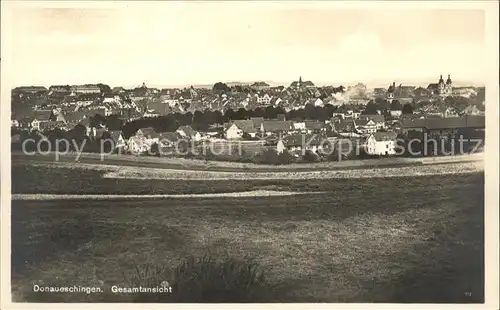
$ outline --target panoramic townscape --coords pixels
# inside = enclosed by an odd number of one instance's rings
[[[495,184],[485,181],[486,153],[492,150],[486,119],[498,104],[491,101],[485,68],[492,67],[486,58],[485,9],[411,9],[359,8],[321,8],[295,0],[284,6],[269,2],[155,2],[147,3],[111,1],[106,8],[83,8],[83,1],[74,8],[29,7],[25,5],[1,5],[11,11],[9,84],[10,102],[3,102],[10,114],[10,147],[0,149],[10,157],[9,180],[1,185],[9,202],[5,228],[10,234],[10,287],[12,304],[49,303],[441,303],[482,304],[488,302],[485,242],[486,189]]]
[[[441,76],[426,87],[419,87],[393,82],[386,88],[367,89],[365,84],[316,87],[313,82],[300,77],[289,85],[271,86],[265,82],[246,84],[217,82],[210,88],[156,89],[143,85],[133,89],[97,84],[57,86],[21,86],[12,90],[12,137],[13,149],[47,149],[47,145],[39,141],[50,141],[54,152],[57,139],[77,140],[79,144],[57,145],[59,151],[115,152],[139,155],[174,155],[194,156],[196,152],[182,151],[178,145],[182,139],[186,146],[205,145],[209,142],[219,143],[219,149],[199,153],[214,159],[282,164],[303,160],[310,161],[352,159],[367,156],[391,156],[396,154],[397,138],[404,139],[418,138],[423,141],[425,133],[439,142],[461,136],[467,140],[484,138],[485,118],[484,86],[454,87],[450,74],[445,79]],[[425,154],[415,148],[414,152],[421,156],[451,154],[450,146],[439,145]],[[257,158],[270,150],[288,156]],[[242,151],[236,155],[233,149],[237,140]],[[469,145],[466,153],[480,148]],[[322,152],[328,142],[332,150]],[[342,149],[345,144],[356,146]],[[408,155],[407,151],[396,155]],[[232,141],[232,147],[225,147]]]

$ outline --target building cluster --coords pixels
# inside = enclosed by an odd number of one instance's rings
[[[104,135],[111,138],[121,147],[126,147],[135,152],[144,152],[160,141],[175,141],[184,138],[198,142],[211,139],[238,140],[261,140],[276,146],[278,151],[297,151],[299,136],[308,135],[322,136],[328,139],[361,139],[370,155],[390,155],[394,153],[396,135],[409,128],[416,128],[421,131],[438,131],[467,128],[484,129],[484,110],[472,104],[461,110],[450,106],[442,106],[443,99],[452,96],[468,98],[477,95],[478,90],[473,87],[453,88],[450,75],[445,82],[441,76],[438,83],[429,84],[427,88],[390,84],[388,88],[376,88],[370,91],[361,83],[346,88],[329,86],[317,87],[310,81],[303,81],[301,77],[287,86],[273,86],[261,81],[246,85],[234,85],[226,89],[182,88],[162,89],[150,88],[145,85],[131,89],[120,87],[111,88],[105,84],[69,85],[57,85],[47,88],[39,86],[25,86],[12,89],[12,127],[43,132],[54,129],[71,130],[77,125],[85,126],[88,136],[100,138]],[[124,138],[120,131],[108,131],[104,128],[95,128],[90,123],[90,119],[97,114],[105,116],[115,115],[125,123],[142,118],[152,118],[169,114],[211,110],[225,111],[229,110],[265,108],[269,106],[280,107],[287,112],[302,109],[309,105],[316,107],[335,106],[333,115],[328,115],[327,121],[307,120],[301,121],[287,120],[285,115],[280,115],[275,119],[265,119],[261,117],[230,121],[223,124],[212,124],[213,131],[199,132],[188,126],[181,126],[174,132],[157,133],[153,128],[141,128],[131,137]],[[388,111],[377,110],[369,113],[365,110],[369,102],[382,100],[388,104]],[[313,151],[321,149],[321,138],[309,144]],[[403,113],[403,105],[412,105],[411,113]]]

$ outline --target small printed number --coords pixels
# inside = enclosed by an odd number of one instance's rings
[[[465,292],[464,295],[469,297],[473,294],[471,292]]]

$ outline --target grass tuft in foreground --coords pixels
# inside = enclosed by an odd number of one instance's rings
[[[271,287],[266,279],[265,272],[259,265],[253,262],[230,258],[224,261],[218,261],[206,253],[203,257],[190,257],[173,269],[169,269],[162,266],[135,266],[135,272],[127,281],[130,286],[135,287],[141,286],[146,287],[154,287],[160,285],[164,281],[168,281],[172,288],[172,293],[162,294],[138,293],[134,295],[133,301],[145,303],[149,302],[158,303],[165,302],[210,303],[228,303],[265,302]]]

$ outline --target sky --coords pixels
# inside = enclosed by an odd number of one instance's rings
[[[486,66],[485,25],[485,14],[482,10],[424,9],[380,9],[298,8],[275,5],[246,6],[244,10],[233,6],[213,3],[178,3],[158,5],[150,3],[146,6],[125,6],[101,8],[17,8],[12,10],[9,27],[10,75],[14,85],[37,85],[103,83],[113,86],[137,86],[143,83],[156,87],[176,85],[212,84],[218,81],[268,81],[283,84],[302,78],[319,84],[363,82],[369,84],[436,82],[441,73],[446,78],[449,73],[454,80],[481,83]]]

